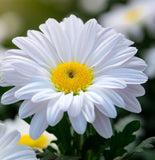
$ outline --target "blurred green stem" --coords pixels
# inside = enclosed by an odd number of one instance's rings
[[[74,154],[78,156],[81,156],[81,152],[83,144],[83,135],[80,135],[75,132],[74,131],[73,145],[74,151],[75,153]]]

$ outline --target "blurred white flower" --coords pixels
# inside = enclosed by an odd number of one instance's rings
[[[1,15],[0,16],[0,43],[1,43],[7,39],[13,37],[13,36],[21,31],[22,23],[22,21],[19,15],[13,12],[6,12]]]
[[[0,62],[5,56],[6,49],[5,48],[0,46]],[[2,74],[2,73],[1,71],[0,74],[0,78]]]
[[[15,131],[8,132],[6,126],[4,124],[0,123],[0,159],[3,160],[33,160],[37,160],[35,153],[29,146],[23,145],[18,145],[18,143],[20,139],[20,134],[19,132],[14,130]]]
[[[155,33],[155,27],[154,29],[155,23],[155,1],[153,0],[132,0],[126,5],[118,5],[113,7],[109,12],[104,14],[99,17],[99,20],[102,25],[106,27],[111,27],[116,29],[117,31],[127,35],[130,34],[134,39],[138,41],[143,39],[143,37],[142,26],[145,25],[148,27],[149,27],[149,31],[151,31]]]
[[[4,58],[6,50],[5,48],[0,46],[0,61]]]
[[[57,139],[54,135],[49,133],[46,131],[44,131],[40,138],[35,140],[31,139],[31,137],[29,135],[29,131],[30,125],[23,120],[18,117],[17,116],[15,120],[13,120],[9,119],[4,121],[4,123],[8,128],[10,131],[14,130],[18,130],[20,132],[21,136],[21,138],[18,144],[22,145],[26,145],[31,147],[32,148],[40,150],[43,150],[41,149],[48,147],[46,146],[51,146],[55,149],[58,150],[57,146],[55,145],[57,144],[51,143],[49,142],[57,140]]]
[[[147,67],[145,71],[146,73],[149,77],[150,78],[155,78],[155,46],[153,46],[153,47],[145,51],[144,56],[143,56],[147,64]]]
[[[115,105],[132,112],[138,113],[141,111],[141,107],[136,97],[141,96],[145,93],[144,89],[140,84],[147,82],[147,77],[143,72],[146,66],[145,62],[141,59],[134,56],[138,50],[134,47],[130,47],[133,43],[125,38],[122,34],[116,33],[113,29],[103,28],[93,18],[84,24],[80,19],[73,15],[68,18],[65,18],[62,22],[58,23],[55,19],[48,19],[45,24],[40,25],[40,30],[43,32],[28,30],[28,37],[18,37],[13,39],[13,43],[17,45],[20,49],[13,49],[8,51],[6,56],[1,63],[1,70],[4,71],[0,82],[1,86],[16,86],[4,94],[3,95],[1,100],[3,104],[9,104],[14,103],[20,100],[24,100],[19,110],[19,117],[24,118],[34,115],[30,125],[30,135],[33,139],[37,139],[49,125],[54,127],[61,119],[66,111],[68,115],[72,126],[77,133],[82,134],[86,131],[87,122],[91,123],[99,134],[108,139],[112,134],[112,130],[109,118],[115,118],[117,115]]]
[[[107,0],[78,0],[78,2],[79,8],[86,12],[90,14],[96,14],[105,9],[107,5]]]

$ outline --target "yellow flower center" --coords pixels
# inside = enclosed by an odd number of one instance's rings
[[[55,68],[56,69],[51,71],[51,79],[53,83],[58,90],[58,91],[62,91],[66,93],[65,94],[72,92],[75,94],[73,95],[79,94],[77,93],[81,90],[85,91],[86,88],[91,84],[93,77],[93,71],[83,64],[80,64],[76,62],[67,62],[69,63],[64,63],[60,65],[59,65]]]
[[[43,135],[39,136],[41,137],[35,140],[31,139],[31,137],[27,134],[23,134],[25,135],[21,135],[21,138],[18,144],[21,145],[25,145],[29,146],[33,148],[43,149],[43,148],[47,147],[48,142],[47,138]]]
[[[140,9],[135,9],[137,8],[133,9],[132,9],[126,12],[124,17],[127,22],[132,23],[136,22],[139,18],[141,16],[142,12]]]

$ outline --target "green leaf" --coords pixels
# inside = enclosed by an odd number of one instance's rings
[[[44,152],[42,152],[37,154],[37,158],[39,158],[41,160],[57,160],[55,159],[59,156],[57,156],[53,153],[48,150],[49,149],[44,149]]]
[[[126,152],[123,156],[115,158],[114,160],[127,160],[131,158],[136,152],[141,152],[145,149],[149,149],[155,146],[152,145],[152,143],[155,143],[155,137],[149,137],[151,138],[147,138],[147,139],[143,141],[131,151],[127,153]]]
[[[135,120],[136,121],[133,121],[126,125],[122,132],[117,133],[116,131],[115,134],[109,139],[108,139],[107,143],[108,145],[107,150],[106,148],[103,152],[103,154],[106,160],[112,160],[116,157],[120,156],[127,152],[127,149],[126,151],[125,147],[136,139],[136,137],[133,133],[139,129],[140,127],[140,122]]]
[[[80,160],[80,158],[78,157],[67,156],[63,156],[57,155],[53,153],[48,149],[46,149],[48,148],[44,149],[44,152],[40,152],[37,154],[37,158],[39,158],[41,160]]]
[[[136,120],[134,121],[133,121],[126,125],[123,131],[123,133],[128,135],[131,134],[136,131],[140,128],[140,122]]]

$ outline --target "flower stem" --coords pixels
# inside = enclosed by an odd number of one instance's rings
[[[81,156],[81,152],[83,144],[83,135],[80,135],[75,132],[74,131],[73,145],[74,150],[74,154],[78,156]]]

